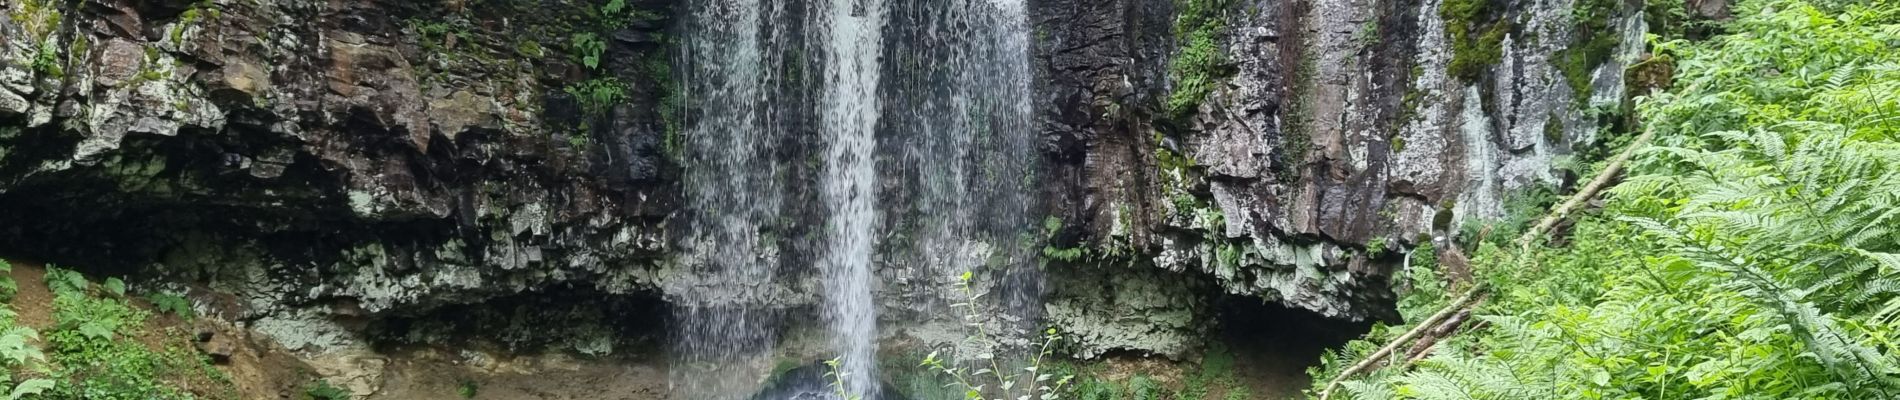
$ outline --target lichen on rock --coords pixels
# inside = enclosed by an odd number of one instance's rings
[[[591,3],[532,8],[511,1],[465,7],[438,3],[233,1],[171,2],[100,1],[88,8],[37,0],[7,3],[9,15],[0,28],[0,127],[0,207],[18,211],[0,217],[12,248],[105,271],[137,271],[144,279],[201,282],[245,298],[239,318],[303,322],[313,315],[404,314],[559,284],[583,284],[615,292],[651,290],[666,246],[662,225],[677,197],[667,188],[671,164],[655,147],[627,144],[657,142],[666,124],[646,112],[661,96],[636,96],[595,124],[615,130],[595,133],[595,143],[576,148],[559,136],[569,126],[546,122],[572,119],[567,57],[524,58],[514,53],[526,44],[559,49],[575,31],[597,28],[569,21]],[[646,60],[669,50],[645,34],[662,26],[625,25],[606,50],[618,59]],[[633,92],[658,93],[666,88],[630,62],[597,72],[623,76]],[[461,27],[446,44],[409,23],[452,19]],[[282,332],[305,331],[304,325],[264,322]],[[78,239],[109,244],[108,249],[67,246]],[[667,5],[637,0],[633,6],[664,13]]]
[[[1041,57],[1051,81],[1044,93],[1056,101],[1045,113],[1046,154],[1054,171],[1082,183],[1059,189],[1051,204],[1080,247],[1122,246],[1136,249],[1134,263],[1177,273],[1222,293],[1255,297],[1336,318],[1356,321],[1392,317],[1387,280],[1399,259],[1389,256],[1437,237],[1453,236],[1462,223],[1502,217],[1510,193],[1563,182],[1561,158],[1598,140],[1599,111],[1623,101],[1619,55],[1591,66],[1587,84],[1603,92],[1569,90],[1564,54],[1588,54],[1595,63],[1606,45],[1641,33],[1639,11],[1627,6],[1590,8],[1589,21],[1572,21],[1572,2],[1461,0],[1406,2],[1347,0],[1228,4],[1216,14],[1201,6],[1227,3],[1123,0],[1077,8],[1058,2],[1047,7],[1056,25]],[[1209,75],[1182,73],[1184,64],[1224,71],[1211,84],[1199,81]],[[1186,113],[1176,109],[1182,91],[1197,100]],[[1168,9],[1173,20],[1129,15]],[[1113,261],[1071,263],[1063,268],[1092,268]],[[1059,19],[1071,11],[1104,18]],[[1207,15],[1220,15],[1220,23],[1204,23]],[[1202,54],[1211,42],[1219,54]],[[1141,342],[1117,337],[1111,343]]]

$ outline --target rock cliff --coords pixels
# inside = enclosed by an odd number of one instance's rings
[[[0,240],[7,252],[147,278],[148,285],[232,294],[236,305],[219,313],[282,332],[330,332],[329,316],[407,315],[545,289],[579,287],[606,295],[657,292],[684,270],[670,268],[682,208],[678,138],[683,113],[674,74],[674,3],[658,0],[340,1],[14,0],[0,24],[0,211]],[[1037,170],[1032,209],[1047,210],[1047,245],[1046,317],[1069,331],[1077,355],[1092,356],[1119,349],[1179,356],[1202,341],[1216,295],[1239,295],[1349,321],[1390,317],[1387,281],[1407,252],[1472,220],[1500,217],[1511,193],[1565,182],[1566,159],[1593,146],[1624,105],[1622,66],[1642,50],[1639,7],[1613,0],[1030,0]],[[927,290],[936,283],[887,281],[884,291]],[[1010,238],[1017,227],[996,227],[991,237]]]
[[[1052,212],[1069,222],[1057,245],[1071,268],[1115,270],[1107,264],[1145,266],[1195,276],[1225,294],[1254,297],[1344,320],[1390,317],[1388,279],[1410,251],[1425,241],[1455,236],[1461,225],[1503,217],[1507,197],[1538,188],[1563,185],[1576,152],[1600,147],[1599,134],[1624,107],[1623,65],[1641,53],[1643,28],[1639,4],[1590,0],[1318,0],[1306,1],[1154,0],[1084,1],[1037,1],[1037,23],[1049,34],[1039,45],[1044,153],[1053,165]],[[1063,291],[1058,283],[1051,307],[1058,326],[1089,326],[1116,334],[1076,334],[1085,349],[1123,348],[1170,354],[1206,323],[1173,324],[1155,335],[1123,335],[1157,330],[1150,318],[1125,315],[1142,307],[1093,314],[1067,312],[1098,301],[1089,291]],[[1203,301],[1150,302],[1155,314],[1210,318]],[[1111,290],[1152,292],[1152,283],[1117,283]]]
[[[8,2],[9,19],[0,23],[0,206],[0,232],[9,252],[161,281],[203,284],[243,300],[226,317],[248,320],[316,306],[348,315],[422,309],[561,284],[624,292],[642,288],[664,249],[661,225],[678,200],[668,184],[677,173],[665,151],[668,51],[665,3],[637,2],[614,11],[583,2],[229,1],[29,0]],[[604,98],[592,91],[601,86],[625,93]]]

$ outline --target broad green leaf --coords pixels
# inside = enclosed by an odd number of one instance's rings
[[[55,387],[55,381],[45,378],[34,378],[21,382],[13,387],[9,395],[9,399],[14,400],[18,400],[30,395],[38,395],[42,394],[46,391]]]
[[[115,277],[110,277],[105,280],[103,287],[110,293],[115,296],[124,297],[126,290],[126,286],[124,281]]]
[[[107,340],[112,338],[113,332],[111,328],[97,321],[86,321],[79,324],[76,330],[82,336],[98,340]]]

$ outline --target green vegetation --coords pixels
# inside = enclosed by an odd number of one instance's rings
[[[0,260],[0,293],[8,306],[0,308],[0,399],[103,399],[107,400],[194,399],[205,395],[214,398],[234,398],[232,382],[187,344],[183,333],[148,334],[156,329],[149,323],[150,314],[132,304],[123,281],[111,279],[95,284],[76,272],[48,266],[44,279],[53,297],[51,326],[42,333],[20,323],[12,304],[18,285],[12,278],[12,265]],[[189,385],[194,391],[180,389]]]
[[[1378,43],[1382,37],[1383,31],[1383,27],[1382,20],[1377,18],[1370,18],[1363,22],[1359,28],[1354,31],[1352,40],[1363,48],[1369,48]]]
[[[594,121],[607,115],[614,107],[632,98],[631,86],[605,69],[609,44],[605,37],[606,33],[635,23],[656,21],[663,18],[657,13],[632,7],[623,0],[610,0],[597,8],[588,8],[586,28],[572,34],[569,38],[569,56],[587,69],[592,78],[567,86],[564,91],[573,96],[590,119],[583,123],[579,132],[570,132],[567,137],[573,147],[585,146]],[[673,109],[679,100],[672,87],[670,66],[661,58],[650,58],[642,67],[655,81],[664,94],[662,116],[666,123],[667,137],[664,143],[669,154],[676,154],[678,122]],[[540,53],[539,45],[527,49],[517,44],[517,53]]]
[[[188,320],[194,316],[189,300],[180,295],[165,293],[156,293],[149,296],[148,300],[153,304],[153,308],[161,312],[172,314]]]
[[[473,38],[472,27],[466,20],[458,19],[448,21],[440,20],[411,19],[406,22],[415,35],[419,44],[432,55],[455,57],[458,53],[447,48],[449,43],[463,43]]]
[[[1439,273],[1440,266],[1436,246],[1433,241],[1421,239],[1418,246],[1412,250],[1403,273],[1402,285],[1394,292],[1401,295],[1398,307],[1404,315],[1415,315],[1432,312],[1432,307],[1442,305],[1439,300],[1446,292],[1448,284]],[[1322,375],[1314,375],[1317,379]]]
[[[58,58],[58,48],[53,40],[49,39],[41,42],[41,47],[39,52],[35,56],[32,63],[32,69],[42,75],[56,79],[63,78],[65,74]]]
[[[1250,388],[1240,383],[1233,369],[1235,357],[1217,344],[1207,351],[1197,369],[1189,372],[1177,387],[1170,387],[1150,376],[1138,374],[1126,379],[1116,379],[1103,376],[1100,366],[1089,366],[1083,367],[1064,365],[1054,368],[1069,374],[1078,376],[1071,390],[1061,394],[1061,398],[1084,400],[1241,400],[1254,399]]]
[[[606,42],[593,33],[589,32],[582,32],[574,35],[571,39],[571,44],[576,60],[591,70],[598,69],[606,48]]]
[[[611,107],[629,99],[628,86],[617,78],[611,77],[602,77],[587,80],[570,86],[564,89],[568,94],[572,95],[581,106],[583,111],[591,115],[603,115],[610,111]]]
[[[1312,91],[1317,88],[1315,79],[1318,73],[1316,62],[1312,57],[1303,57],[1293,75],[1293,83],[1289,89],[1289,99],[1284,117],[1285,127],[1279,140],[1279,150],[1272,165],[1275,176],[1279,182],[1290,183],[1299,181],[1303,175],[1309,153],[1313,147],[1311,118],[1314,118],[1310,104]]]
[[[844,379],[845,374],[841,372],[842,360],[833,358],[824,362],[828,369],[825,376],[830,380],[829,384],[832,389],[834,394],[840,399],[847,400],[861,400],[862,396],[856,395],[849,392]]]
[[[457,394],[464,399],[473,399],[478,393],[478,384],[474,381],[465,379],[458,385]]]
[[[212,0],[202,0],[194,3],[179,15],[179,19],[167,31],[166,38],[174,45],[181,45],[184,41],[184,33],[194,24],[206,18],[218,18],[222,12]]]
[[[1700,43],[1658,42],[1653,50],[1680,60],[1676,88],[1642,102],[1641,118],[1656,143],[1629,162],[1626,181],[1609,192],[1600,211],[1581,215],[1562,241],[1522,245],[1496,240],[1466,241],[1475,277],[1493,289],[1463,328],[1423,349],[1405,348],[1378,369],[1345,382],[1334,398],[1377,399],[1875,399],[1900,397],[1900,354],[1892,339],[1900,330],[1900,236],[1893,233],[1900,211],[1900,111],[1900,54],[1890,47],[1900,39],[1900,3],[1820,5],[1799,0],[1743,0],[1727,35]],[[1459,295],[1445,290],[1437,273],[1415,258],[1412,270],[1399,277],[1401,313],[1416,322]],[[1330,355],[1312,374],[1322,383],[1411,327],[1384,327]],[[1530,218],[1504,223],[1520,229]]]
[[[196,399],[192,393],[180,389],[184,381],[210,384],[228,393],[233,389],[228,379],[187,343],[184,335],[164,335],[162,348],[156,349],[136,339],[140,332],[154,331],[149,324],[150,313],[132,305],[122,281],[112,278],[97,286],[76,272],[48,266],[45,279],[54,297],[53,326],[45,332],[45,343],[51,355],[49,364],[57,366],[46,374],[58,383],[47,389],[46,397],[57,399]]]
[[[1062,219],[1052,216],[1045,219],[1045,238],[1047,242],[1042,251],[1044,262],[1051,260],[1067,263],[1072,263],[1085,260],[1090,251],[1084,246],[1068,247],[1063,247],[1056,244],[1053,240],[1063,227]]]
[[[630,71],[654,72],[653,64],[634,64],[632,70],[609,54],[619,54],[611,33],[636,24],[649,24],[664,18],[658,11],[640,9],[627,0],[595,0],[549,4],[514,0],[499,1],[443,2],[419,17],[405,21],[408,30],[423,51],[423,59],[413,63],[424,86],[450,88],[465,86],[467,81],[449,82],[454,79],[502,80],[497,87],[525,87],[556,80],[564,81],[557,93],[570,96],[583,115],[576,121],[559,124],[566,132],[550,132],[552,137],[566,140],[571,147],[584,148],[591,140],[590,136],[601,131],[597,125],[619,105],[649,93],[641,76],[633,76]],[[631,49],[636,56],[665,61],[665,47],[636,44]],[[520,106],[537,107],[542,103],[512,91],[502,91]],[[565,72],[565,65],[579,66],[585,76],[574,80]],[[669,83],[656,81],[659,91],[671,91]],[[657,73],[671,75],[663,63]],[[654,34],[661,43],[668,41],[664,35]],[[537,9],[549,6],[561,8],[557,11]]]
[[[661,15],[650,10],[638,9],[627,4],[626,0],[608,0],[608,2],[602,5],[593,16],[602,26],[614,29],[624,27],[632,23],[650,22],[664,19]]]
[[[1173,87],[1166,104],[1166,111],[1169,118],[1182,121],[1195,112],[1200,104],[1231,71],[1225,71],[1221,65],[1227,61],[1221,47],[1227,30],[1227,13],[1233,6],[1230,0],[1176,0],[1176,17],[1173,29],[1179,52],[1170,62],[1168,71]]]
[[[1197,374],[1191,376],[1182,389],[1174,398],[1180,400],[1210,400],[1217,389],[1223,394],[1221,399],[1229,400],[1252,399],[1251,390],[1239,383],[1234,371],[1235,356],[1229,352],[1221,345],[1215,344],[1205,354]]]
[[[903,397],[921,400],[1038,399],[1123,400],[1254,400],[1251,389],[1241,382],[1235,369],[1236,357],[1220,344],[1214,344],[1204,352],[1199,364],[1183,364],[1179,380],[1160,381],[1147,373],[1166,372],[1151,370],[1125,378],[1109,376],[1106,365],[1053,359],[1061,334],[1054,327],[1045,330],[1040,341],[1032,342],[1026,351],[1017,351],[1003,347],[990,332],[981,306],[976,304],[985,296],[972,288],[973,274],[965,272],[957,282],[954,289],[963,296],[953,307],[959,311],[967,331],[963,343],[943,351],[933,351],[926,355],[897,357],[895,362],[886,362],[880,370],[895,384]],[[840,398],[853,398],[841,390],[843,383],[837,375],[827,375]],[[837,360],[827,362],[834,372],[839,368]],[[921,363],[911,364],[905,361],[921,359]]]
[[[1168,76],[1173,88],[1164,105],[1165,118],[1177,126],[1182,125],[1197,112],[1200,105],[1212,91],[1235,72],[1226,65],[1227,61],[1222,45],[1226,42],[1230,14],[1237,4],[1230,0],[1175,0],[1175,19],[1172,29],[1178,52],[1169,61]],[[1205,205],[1192,190],[1190,169],[1198,163],[1191,158],[1161,143],[1168,138],[1163,131],[1156,131],[1153,135],[1156,147],[1155,156],[1163,189],[1172,202],[1176,213],[1191,213]],[[1119,114],[1120,105],[1111,105],[1111,114]]]
[[[1718,23],[1700,16],[1689,8],[1691,3],[1684,1],[1647,1],[1642,4],[1650,34],[1673,38],[1700,38],[1715,33],[1720,27]]]
[[[318,380],[305,390],[304,396],[304,400],[350,400],[352,397],[352,393],[345,389],[331,385],[327,380]]]
[[[1369,241],[1366,246],[1366,255],[1370,258],[1381,258],[1386,254],[1388,245],[1387,238],[1382,236],[1380,237],[1376,237]]]
[[[1064,228],[1062,220],[1052,215],[1044,220],[1043,231],[1040,240],[1043,244],[1040,261],[1044,267],[1051,261],[1066,263],[1099,262],[1101,263],[1116,262],[1131,264],[1135,262],[1136,251],[1129,242],[1126,224],[1132,224],[1133,212],[1130,208],[1125,206],[1117,208],[1117,218],[1124,222],[1116,228],[1122,231],[1113,232],[1098,245],[1077,244],[1073,247],[1066,247],[1058,243],[1058,235]],[[1033,236],[1025,235],[1023,240],[1030,244],[1035,242]]]
[[[54,380],[42,377],[16,376],[14,371],[24,368],[42,367],[47,360],[46,355],[33,343],[40,339],[38,333],[29,327],[19,325],[16,314],[11,307],[0,307],[0,394],[15,400],[31,395],[40,395],[57,384]],[[0,289],[4,289],[4,300],[10,303],[17,290],[17,284],[11,277],[12,266],[0,259]]]
[[[1565,77],[1567,82],[1574,92],[1577,104],[1586,104],[1592,94],[1592,73],[1597,67],[1610,60],[1621,43],[1621,36],[1615,33],[1612,18],[1618,10],[1618,0],[1577,0],[1571,13],[1575,35],[1582,41],[1557,52],[1553,61]]]
[[[1146,376],[1138,376],[1130,380],[1128,393],[1129,392],[1133,400],[1158,400],[1162,399],[1165,389],[1153,380]]]
[[[1439,9],[1439,16],[1444,20],[1453,56],[1448,67],[1450,75],[1466,81],[1477,81],[1487,68],[1498,63],[1502,56],[1502,41],[1511,29],[1511,23],[1500,14],[1505,7],[1490,0],[1444,0]]]
[[[1529,187],[1508,193],[1503,201],[1504,217],[1495,221],[1483,221],[1475,219],[1468,219],[1459,225],[1460,229],[1458,237],[1460,243],[1475,244],[1481,242],[1489,242],[1502,246],[1509,245],[1508,241],[1516,238],[1544,215],[1544,211],[1549,209],[1561,200],[1556,188],[1547,184],[1535,184]]]
[[[1556,143],[1560,142],[1564,139],[1565,127],[1563,120],[1563,116],[1556,113],[1550,113],[1544,126],[1543,133],[1544,140],[1548,143]],[[1581,101],[1587,101],[1588,94],[1580,93],[1578,99],[1586,99]]]
[[[1201,176],[1195,168],[1199,162],[1186,155],[1178,153],[1167,146],[1158,146],[1154,150],[1161,190],[1169,200],[1173,217],[1199,222],[1198,226],[1209,227],[1219,227],[1223,217],[1217,207],[1213,207],[1206,198],[1207,194],[1199,190]],[[1158,144],[1165,139],[1160,132],[1156,132],[1154,139]],[[1210,232],[1209,240],[1222,239]]]
[[[18,293],[18,283],[11,277],[12,269],[12,265],[4,260],[0,260],[0,302],[11,302]],[[11,308],[0,307],[0,315],[12,315]]]
[[[1455,213],[1456,199],[1448,197],[1441,201],[1438,209],[1434,214],[1432,222],[1432,231],[1446,231],[1450,229],[1455,217]]]
[[[47,42],[54,31],[59,25],[63,16],[59,4],[53,4],[55,0],[20,0],[17,8],[12,8],[9,17],[15,24],[22,28],[38,42]]]
[[[515,49],[517,55],[527,58],[540,58],[545,56],[545,49],[537,42],[530,40],[523,39],[516,42]]]
[[[947,381],[943,386],[964,393],[965,400],[976,400],[989,398],[1008,399],[1024,398],[1053,399],[1065,391],[1074,378],[1071,374],[1057,374],[1052,370],[1045,370],[1060,336],[1055,328],[1047,329],[1038,345],[1031,349],[1034,354],[1021,361],[1001,360],[1008,351],[991,335],[980,304],[982,294],[973,289],[973,273],[965,271],[955,284],[955,288],[963,297],[954,307],[963,312],[962,321],[969,330],[965,336],[965,348],[981,349],[977,354],[946,353],[934,351],[924,357],[919,365],[937,373]],[[835,370],[837,365],[835,360],[830,363]]]
[[[682,137],[684,126],[680,115],[684,108],[680,84],[674,77],[671,63],[663,52],[649,55],[644,63],[643,68],[648,77],[661,92],[658,111],[664,128],[664,135],[662,141],[662,151],[668,158],[681,163],[685,158],[685,144]]]

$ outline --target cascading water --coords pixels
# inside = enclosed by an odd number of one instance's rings
[[[1030,124],[1029,30],[1022,0],[918,1],[905,9],[898,35],[905,39],[896,44],[886,90],[893,103],[886,122],[890,130],[908,133],[901,164],[914,172],[915,199],[910,201],[918,231],[908,260],[924,278],[922,284],[940,288],[963,272],[986,268],[1006,271],[1033,272],[1019,267],[1029,262],[1018,238],[1030,224],[1026,216],[1030,206],[1037,138]],[[1013,315],[1027,317],[1041,306],[1023,298],[1037,291],[1016,283],[1034,283],[1034,279],[1003,281]]]
[[[684,245],[689,273],[676,274],[692,280],[670,282],[666,292],[675,306],[673,379],[675,392],[680,398],[703,399],[740,398],[756,379],[748,377],[748,364],[760,362],[774,341],[773,310],[764,307],[770,300],[777,244],[762,238],[779,216],[783,185],[777,177],[784,168],[770,152],[778,133],[770,84],[777,70],[768,67],[773,59],[770,49],[781,45],[767,42],[764,34],[783,15],[760,0],[732,0],[715,2],[686,2],[689,9],[685,22],[693,33],[685,38],[682,53],[686,66],[681,95],[694,113],[693,123],[683,135],[688,145],[684,179],[696,229]]]
[[[879,85],[884,7],[880,0],[830,0],[823,12],[815,13],[811,28],[824,30],[825,91],[821,101],[823,129],[830,139],[826,160],[827,169],[823,185],[823,199],[829,210],[830,245],[822,267],[828,318],[841,363],[838,370],[847,391],[867,398],[876,398],[877,384],[874,376],[877,314],[873,304],[871,261],[874,229],[877,222],[876,166],[872,158],[876,143],[875,130],[880,112],[877,89]]]
[[[1029,267],[1020,236],[1026,232],[1036,140],[1030,121],[1028,28],[1022,0],[724,0],[687,2],[682,58],[688,112],[686,178],[692,229],[679,242],[687,248],[681,264],[693,276],[669,281],[664,288],[676,303],[673,377],[675,399],[745,399],[760,382],[761,364],[769,364],[787,299],[819,298],[831,356],[838,359],[846,391],[868,399],[880,398],[876,367],[880,298],[903,304],[945,303],[941,291],[957,274],[981,268],[1006,272],[983,290],[1003,290],[1018,321],[1034,319],[1038,281]],[[815,288],[798,283],[811,272],[820,280]],[[929,317],[914,315],[886,315],[886,319]],[[830,393],[799,388],[790,393]]]

